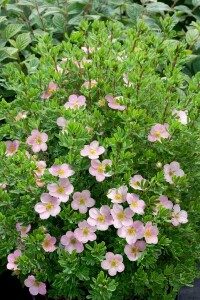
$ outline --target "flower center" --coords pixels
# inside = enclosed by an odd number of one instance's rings
[[[49,88],[48,91],[50,93],[52,93],[54,90],[51,88]]]
[[[134,200],[131,204],[132,207],[138,207],[138,203],[135,201]]]
[[[41,144],[42,143],[42,139],[39,137],[37,137],[35,141],[36,141],[37,144]]]
[[[50,244],[49,240],[45,240],[43,243],[43,244],[45,247],[49,247],[50,245]]]
[[[148,238],[151,237],[151,233],[149,229],[148,228],[145,232],[145,236]]]
[[[84,235],[88,235],[89,233],[89,229],[88,228],[84,228],[82,232],[83,232]]]
[[[115,200],[119,200],[118,201],[122,199],[122,195],[118,194],[115,195]]]
[[[12,154],[15,150],[15,147],[11,146],[9,150]]]
[[[52,203],[49,203],[45,204],[45,207],[47,211],[52,209],[53,208],[53,204]]]
[[[117,267],[118,266],[118,262],[116,260],[112,260],[110,264],[112,268],[113,267]]]
[[[21,227],[21,232],[26,232],[26,229],[28,229],[24,226]]]
[[[35,287],[37,287],[41,284],[39,282],[35,281],[34,284]]]
[[[64,170],[60,169],[58,172],[59,175],[63,175],[64,174]]]
[[[96,152],[96,150],[92,149],[90,150],[90,154],[95,154]]]
[[[127,231],[128,234],[130,235],[134,235],[136,232],[134,228],[129,228]]]
[[[99,102],[98,102],[101,107],[105,106],[105,100],[101,99],[103,100],[99,100]]]
[[[175,219],[179,219],[179,214],[178,213],[174,213],[173,216]]]
[[[132,255],[133,254],[137,254],[138,250],[136,247],[132,247],[131,250]]]
[[[161,133],[160,132],[156,132],[155,135],[158,139],[159,138],[161,137]]]
[[[62,186],[58,186],[57,191],[57,193],[62,194],[64,193],[64,187]]]
[[[82,205],[86,204],[85,203],[85,198],[83,197],[82,196],[79,200],[79,204]]]
[[[105,216],[101,215],[99,215],[97,219],[99,222],[104,222],[105,220]]]
[[[70,242],[73,246],[74,245],[76,244],[76,239],[74,238],[72,238]]]
[[[172,170],[170,170],[169,173],[170,176],[173,176],[174,175],[174,171]]]
[[[120,212],[120,214],[119,212],[117,216],[119,220],[123,220],[125,217],[124,213],[122,212]]]
[[[104,167],[101,163],[101,165],[99,165],[97,169],[99,171],[97,172],[103,173],[105,169],[105,165]]]
[[[74,108],[77,108],[79,106],[78,102],[75,102],[73,105]]]

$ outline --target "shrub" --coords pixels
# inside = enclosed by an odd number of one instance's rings
[[[33,51],[41,56],[37,72],[25,75],[16,62],[5,65],[3,72],[7,88],[16,91],[16,99],[8,104],[3,98],[1,102],[0,156],[1,207],[0,220],[1,239],[0,254],[3,262],[29,289],[32,294],[45,294],[47,284],[48,294],[53,298],[86,299],[131,299],[135,296],[139,299],[173,299],[182,285],[189,285],[198,274],[196,265],[199,257],[199,235],[198,168],[199,164],[197,147],[199,114],[199,90],[200,74],[198,73],[191,79],[182,72],[183,65],[187,60],[187,46],[181,42],[171,40],[170,21],[167,17],[162,22],[166,31],[159,35],[153,34],[143,22],[139,22],[136,29],[126,29],[117,23],[102,23],[95,20],[91,26],[85,22],[59,45],[53,47],[51,36],[42,37]]]

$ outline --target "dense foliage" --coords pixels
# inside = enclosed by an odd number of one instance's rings
[[[1,101],[0,156],[0,194],[1,198],[0,229],[1,234],[0,255],[3,265],[11,269],[30,289],[30,293],[45,293],[45,282],[50,296],[74,299],[154,299],[174,299],[180,287],[185,284],[189,285],[198,274],[196,266],[199,258],[199,160],[198,156],[199,122],[199,95],[200,73],[191,78],[182,71],[189,58],[186,43],[174,40],[173,22],[169,16],[160,20],[163,30],[155,35],[142,20],[138,22],[136,29],[127,29],[120,23],[94,21],[92,25],[86,22],[81,23],[79,30],[68,35],[62,43],[53,46],[54,40],[48,35],[43,35],[32,49],[38,59],[34,70],[26,74],[17,62],[9,62],[3,69],[4,84],[7,90],[12,90],[17,94],[13,102]],[[127,235],[127,226],[133,226],[132,235],[140,226],[140,233],[130,241]],[[109,269],[108,258],[113,269]],[[128,245],[133,247],[131,254]],[[141,244],[134,244],[137,239]]]

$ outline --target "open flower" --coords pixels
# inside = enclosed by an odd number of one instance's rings
[[[187,110],[183,111],[182,110],[178,111],[175,109],[172,110],[172,115],[175,115],[178,119],[179,122],[184,125],[187,125],[187,116],[188,112]]]
[[[109,275],[111,276],[115,276],[117,272],[123,272],[125,268],[125,267],[123,263],[123,257],[119,254],[115,254],[111,252],[107,252],[106,254],[106,258],[105,260],[101,262],[101,266],[104,270],[108,270]]]
[[[144,214],[144,209],[146,206],[145,202],[142,200],[140,200],[138,195],[136,194],[132,194],[128,193],[127,196],[127,202],[129,203],[130,207],[131,210],[135,213],[142,215]]]
[[[113,220],[109,206],[105,205],[103,205],[100,209],[94,208],[90,209],[89,212],[89,216],[91,216],[87,219],[87,223],[92,226],[96,226],[97,229],[101,231],[105,231],[107,230],[109,226],[113,224]]]
[[[56,122],[58,126],[62,128],[66,126],[69,122],[70,121],[68,121],[63,117],[59,117]]]
[[[45,283],[36,281],[35,276],[31,275],[24,281],[25,286],[29,288],[29,291],[31,295],[35,295],[34,296],[39,294],[44,295],[46,294],[46,285]]]
[[[41,133],[37,130],[32,130],[31,135],[32,136],[29,136],[26,142],[28,144],[32,146],[32,150],[33,152],[46,151],[47,149],[47,145],[46,143],[48,139],[48,135],[45,133]]]
[[[46,162],[44,161],[38,161],[37,163],[36,161],[37,170],[34,170],[34,174],[35,173],[37,177],[41,177],[44,173],[46,166]]]
[[[187,216],[188,216],[186,211],[185,210],[181,210],[179,205],[177,203],[175,206],[174,204],[173,210],[171,216],[172,214],[172,218],[171,221],[174,226],[177,226],[182,223],[183,224],[187,223],[188,221]]]
[[[56,238],[50,235],[51,234],[46,234],[44,241],[42,242],[42,246],[46,253],[47,252],[53,252],[56,248],[54,244],[56,243]]]
[[[109,198],[110,198],[112,203],[122,203],[126,201],[127,192],[128,190],[127,186],[122,186],[117,189],[114,188],[109,190],[107,196]]]
[[[132,218],[134,214],[132,210],[129,208],[127,208],[123,209],[123,206],[118,204],[114,204],[112,209],[111,210],[111,214],[113,218],[113,224],[115,228],[120,228],[124,226],[131,226],[133,224],[133,220]]]
[[[23,226],[23,223],[16,223],[16,227],[17,231],[20,231],[21,235],[21,237],[27,237],[28,235],[27,234],[31,229],[31,225],[30,224],[26,226]]]
[[[34,208],[36,212],[37,212],[40,214],[40,218],[43,219],[47,219],[51,216],[55,216],[59,214],[61,209],[60,207],[60,203],[59,199],[56,198],[52,196],[47,193],[43,193],[41,196],[41,202],[37,203]]]
[[[146,179],[145,179],[140,175],[136,175],[132,177],[131,176],[130,182],[131,183],[129,183],[131,187],[137,190],[142,190],[144,189],[140,186],[143,185],[144,185],[146,181]]]
[[[94,52],[95,48],[91,47],[93,48],[89,47],[81,47],[81,48],[85,53],[90,54],[93,52]]]
[[[165,138],[166,139],[170,137],[170,136],[167,130],[169,126],[168,124],[164,124],[164,125],[158,123],[158,124],[155,125],[151,127],[151,130],[149,135],[148,136],[148,140],[152,142],[160,141],[161,143],[161,138]]]
[[[144,250],[145,250],[146,246],[146,242],[144,241],[136,241],[134,244],[128,245],[125,246],[124,251],[130,261],[136,261],[141,255]]]
[[[73,250],[76,250],[77,253],[81,253],[84,249],[83,243],[79,242],[72,231],[67,231],[66,234],[61,237],[61,244],[65,246],[65,251],[69,252],[71,254]]]
[[[64,164],[60,165],[56,164],[54,165],[50,168],[49,169],[50,174],[52,174],[54,176],[58,176],[60,178],[67,178],[71,176],[75,173],[71,168],[69,164]]]
[[[95,176],[97,181],[99,182],[103,181],[106,177],[112,176],[110,174],[106,173],[105,173],[107,164],[109,166],[111,166],[113,161],[106,159],[101,162],[98,160],[91,160],[91,167],[89,169],[89,173],[94,176]]]
[[[152,222],[148,221],[145,227],[144,235],[145,239],[148,244],[157,244],[158,242],[158,238],[157,236],[159,232],[158,228],[156,226],[152,226]]]
[[[83,85],[86,89],[92,88],[96,86],[97,85],[97,81],[96,80],[92,80],[90,81],[84,82]]]
[[[15,140],[13,141],[6,141],[6,156],[11,156],[17,152],[19,145],[19,141]]]
[[[92,241],[96,240],[97,237],[95,233],[94,232],[96,231],[96,227],[94,226],[89,225],[86,220],[84,220],[78,224],[79,228],[75,229],[74,234],[77,240],[83,243],[87,243],[88,241]]]
[[[84,145],[84,147],[81,151],[80,153],[83,157],[87,156],[91,159],[95,159],[99,158],[99,155],[103,154],[105,152],[105,148],[101,146],[99,146],[99,142],[98,141],[94,141],[89,144],[91,145]]]
[[[43,93],[41,97],[43,99],[47,99],[51,96],[53,92],[57,90],[57,86],[51,81],[49,84],[48,89],[47,88],[46,92]]]
[[[87,212],[88,208],[94,206],[95,202],[95,200],[89,196],[91,195],[89,190],[83,190],[82,192],[78,192],[74,193],[73,198],[73,200],[71,204],[72,209],[77,210],[82,214],[85,214]]]
[[[47,185],[47,189],[49,190],[49,194],[54,197],[58,198],[61,202],[67,202],[69,198],[69,195],[73,192],[74,188],[72,184],[71,184],[67,178],[60,178],[58,184],[54,183],[50,184]]]
[[[15,121],[18,122],[19,120],[27,118],[27,116],[28,112],[26,111],[21,111],[23,112],[19,112],[15,118]]]
[[[17,261],[18,257],[22,256],[22,254],[20,250],[15,250],[14,253],[9,254],[7,258],[8,262],[7,267],[7,269],[12,270],[16,270],[18,269],[18,265]]]
[[[139,239],[143,238],[144,234],[144,224],[140,221],[135,221],[129,226],[124,226],[118,229],[117,233],[119,237],[125,238],[128,244],[132,244],[136,242]]]
[[[167,182],[170,182],[168,183],[173,184],[172,176],[173,178],[173,176],[177,177],[181,177],[184,176],[184,172],[181,168],[180,170],[180,164],[178,162],[174,161],[169,164],[164,165],[164,176]]]
[[[134,83],[129,81],[128,78],[128,74],[124,73],[123,76],[124,86],[131,87],[135,86],[134,85]]]
[[[167,209],[172,209],[173,205],[172,201],[168,200],[168,197],[161,195],[158,199],[160,202],[161,206],[162,206]]]
[[[66,109],[70,108],[71,109],[75,109],[73,110],[80,108],[81,106],[85,108],[86,106],[86,98],[83,96],[78,96],[74,94],[72,95],[70,95],[68,99],[69,101],[64,105]]]
[[[123,111],[126,107],[122,105],[120,105],[119,100],[124,98],[122,96],[114,97],[110,95],[108,95],[104,98],[108,101],[108,106],[113,109]]]

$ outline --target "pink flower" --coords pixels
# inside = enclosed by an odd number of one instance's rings
[[[89,212],[89,216],[91,216],[87,219],[87,223],[92,226],[96,226],[97,229],[101,231],[105,231],[107,230],[109,226],[113,224],[113,220],[109,206],[105,205],[103,205],[100,209],[94,208],[90,209]]]
[[[97,85],[97,81],[96,80],[93,80],[89,81],[85,82],[84,81],[83,86],[85,86],[85,88],[90,89],[88,88],[92,88]]]
[[[85,53],[90,54],[93,52],[94,52],[95,49],[90,47],[81,47],[81,48]]]
[[[135,86],[134,85],[133,83],[128,80],[128,75],[124,73],[123,76],[124,86],[131,87]]]
[[[83,243],[82,243],[76,239],[75,234],[71,231],[67,231],[69,232],[65,232],[67,233],[61,237],[61,244],[65,246],[65,251],[69,252],[71,254],[73,250],[76,250],[77,253],[81,253],[84,249]]]
[[[52,174],[54,176],[58,176],[60,178],[67,178],[71,176],[75,173],[70,167],[70,165],[65,163],[65,164],[60,165],[56,164],[52,166],[49,170],[50,174]]]
[[[158,242],[158,238],[157,236],[159,232],[158,228],[156,226],[152,226],[152,222],[148,221],[145,227],[144,235],[145,239],[148,244],[157,244]]]
[[[103,154],[105,152],[105,148],[101,146],[99,146],[99,142],[95,140],[96,141],[91,142],[90,145],[85,145],[83,149],[82,149],[80,153],[83,157],[87,156],[91,159],[95,159],[99,158],[99,155]]]
[[[157,199],[159,200],[161,205],[165,208],[168,209],[172,209],[173,205],[172,201],[168,200],[168,197],[162,195]]]
[[[172,178],[173,176],[177,177],[181,177],[184,176],[184,172],[181,168],[180,170],[180,164],[178,162],[174,161],[169,164],[164,165],[164,176],[167,182],[169,182],[171,185],[173,182]]]
[[[176,115],[174,116],[178,117],[178,120],[181,124],[186,125],[187,123],[187,115],[188,111],[187,110],[183,111],[178,111],[175,109],[172,110],[172,115]]]
[[[125,246],[124,251],[130,261],[136,261],[141,255],[144,250],[145,250],[146,246],[146,242],[142,241],[136,241],[134,244],[128,245]]]
[[[20,250],[15,250],[14,253],[9,254],[7,258],[8,262],[7,267],[7,269],[12,270],[16,270],[18,269],[18,265],[17,261],[18,257],[22,256],[22,254]]]
[[[20,112],[19,112],[15,118],[15,120],[16,122],[22,119],[25,119],[27,116],[28,112],[24,111]]]
[[[106,270],[108,270],[109,275],[111,276],[115,276],[117,272],[123,272],[125,268],[124,264],[123,263],[123,257],[119,254],[115,254],[111,252],[107,252],[106,254],[106,258],[105,260],[101,262],[101,267]]]
[[[122,203],[126,201],[127,192],[128,190],[127,186],[122,186],[117,189],[115,188],[109,190],[107,196],[109,198],[110,198],[112,203]]]
[[[47,185],[47,189],[49,190],[49,194],[54,197],[58,198],[61,202],[67,202],[69,198],[69,195],[73,192],[74,188],[72,184],[71,184],[67,178],[60,178],[58,184],[52,183]]]
[[[124,226],[131,226],[133,224],[133,220],[132,218],[134,214],[132,210],[129,208],[127,208],[123,209],[123,206],[118,204],[114,204],[112,209],[111,210],[111,214],[113,218],[113,224],[115,228],[120,228]]]
[[[86,106],[86,98],[83,96],[78,96],[74,94],[70,95],[68,99],[69,101],[64,105],[66,109],[70,108],[71,109],[75,109],[73,110],[77,109],[82,106],[85,108]]]
[[[68,121],[63,117],[59,117],[57,120],[57,124],[58,126],[63,128],[64,127],[70,122]]]
[[[29,136],[26,142],[28,144],[32,146],[32,150],[33,152],[46,151],[47,149],[47,145],[46,143],[48,139],[48,135],[45,133],[41,133],[37,130],[32,130],[31,135],[32,136]]]
[[[188,221],[187,216],[188,216],[186,211],[184,210],[180,210],[180,207],[177,203],[173,208],[172,217],[171,221],[174,226],[177,226],[182,223],[183,224],[187,223]]]
[[[49,86],[47,90],[45,90],[47,91],[43,93],[41,97],[43,99],[47,99],[52,95],[53,91],[56,91],[57,90],[57,86],[51,81],[49,84]]]
[[[11,141],[6,141],[6,156],[11,156],[17,152],[19,145],[19,141],[15,140],[13,142]]]
[[[45,182],[41,182],[41,180],[40,179],[36,179],[36,185],[39,187],[44,187],[45,186]]]
[[[110,95],[108,95],[104,98],[108,101],[108,105],[110,108],[122,111],[127,107],[124,106],[119,104],[118,100],[123,99],[123,97],[122,96],[114,97]]]
[[[27,279],[24,282],[25,286],[29,288],[29,291],[31,295],[35,295],[34,296],[39,294],[44,295],[46,294],[46,285],[45,283],[36,281],[35,276],[31,275],[29,275]]]
[[[34,170],[34,174],[35,173],[37,177],[41,177],[44,173],[46,166],[46,162],[44,161],[38,161],[37,163],[36,161],[37,170]]]
[[[43,193],[40,198],[41,200],[41,202],[37,203],[34,208],[36,212],[37,212],[40,214],[40,218],[43,219],[47,219],[51,216],[55,216],[59,214],[61,209],[60,207],[60,203],[59,199],[56,198],[52,196],[47,193]]]
[[[144,189],[140,186],[143,185],[144,185],[146,181],[146,179],[145,179],[140,175],[136,175],[132,177],[131,176],[130,182],[131,183],[129,183],[131,187],[137,190],[142,190]]]
[[[165,138],[166,139],[170,137],[170,136],[167,130],[169,126],[170,125],[166,124],[162,125],[158,123],[158,124],[155,125],[151,127],[151,130],[149,135],[148,136],[148,140],[152,142],[159,141],[161,142],[161,138]]]
[[[142,222],[140,221],[135,221],[129,226],[124,226],[118,229],[117,233],[119,237],[125,238],[128,244],[132,244],[136,242],[139,239],[143,238],[144,234],[144,226]]]
[[[81,242],[82,243],[87,243],[88,241],[92,241],[96,240],[97,237],[95,233],[94,232],[96,231],[96,227],[94,226],[89,225],[86,220],[84,220],[78,224],[79,228],[75,229],[74,234],[77,240]]]
[[[140,200],[138,195],[136,194],[132,194],[128,193],[127,196],[127,201],[130,206],[130,209],[135,213],[142,215],[144,214],[144,209],[146,206],[145,202],[142,200]]]
[[[56,65],[55,71],[61,73],[62,75],[63,71],[63,67],[62,69],[59,65]]]
[[[46,253],[47,252],[53,252],[56,248],[54,244],[56,243],[56,238],[50,235],[51,234],[46,234],[44,241],[42,242],[42,246]]]
[[[95,176],[97,181],[100,182],[101,182],[107,177],[111,176],[110,174],[106,173],[105,174],[106,169],[106,165],[111,166],[112,164],[111,160],[106,159],[101,162],[98,160],[91,160],[91,165],[89,169],[89,173],[94,176]]]
[[[73,200],[71,204],[72,209],[77,210],[82,214],[85,214],[87,211],[89,206],[90,207],[91,207],[95,205],[95,200],[89,196],[91,195],[89,190],[84,190],[81,192],[75,192],[73,196]]]
[[[21,235],[21,237],[27,237],[28,235],[27,234],[30,230],[31,229],[31,225],[30,224],[26,226],[23,226],[23,223],[16,223],[16,227],[17,231],[20,231]]]

